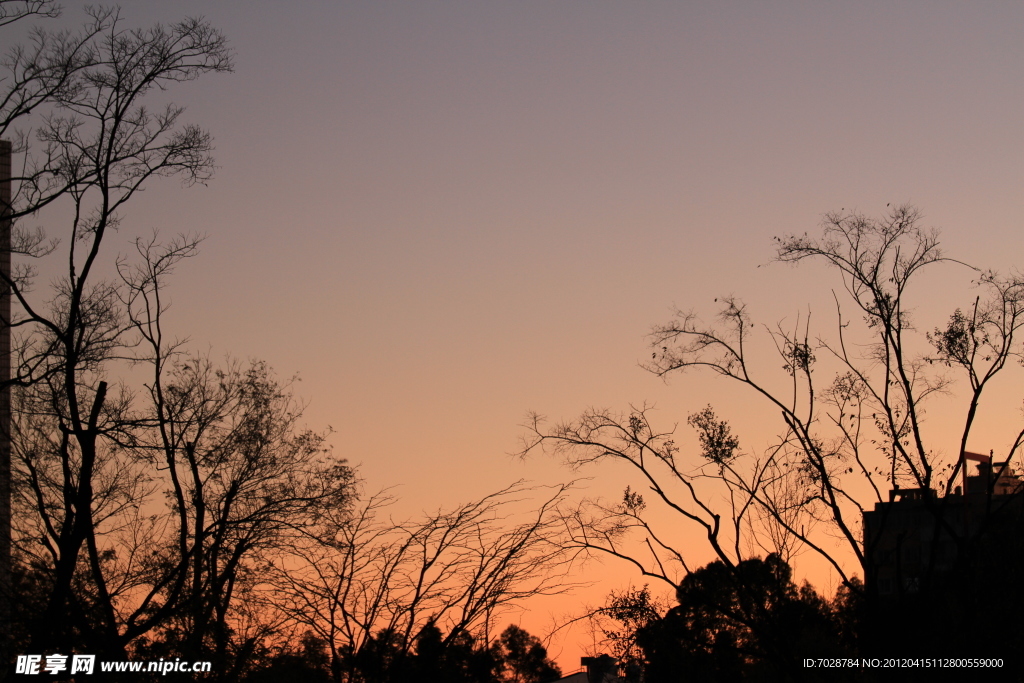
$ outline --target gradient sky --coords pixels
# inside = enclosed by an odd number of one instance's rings
[[[570,477],[552,462],[510,460],[527,409],[569,419],[588,406],[624,407],[652,400],[669,423],[709,403],[725,403],[747,444],[764,442],[756,416],[748,428],[725,386],[697,376],[665,384],[637,368],[649,326],[666,320],[673,305],[713,313],[713,297],[734,293],[748,299],[756,320],[768,322],[818,306],[824,319],[834,285],[820,270],[769,265],[773,235],[814,230],[824,212],[846,207],[879,216],[887,202],[916,204],[942,233],[950,254],[973,264],[1006,270],[1022,262],[1024,199],[1024,5],[1016,2],[714,2],[334,2],[122,2],[123,16],[133,26],[201,14],[226,33],[236,51],[236,73],[211,76],[168,93],[216,137],[218,172],[210,186],[183,189],[172,181],[157,182],[127,211],[124,237],[156,227],[167,233],[196,230],[210,235],[199,258],[180,267],[173,283],[171,326],[200,349],[266,359],[284,376],[299,373],[310,426],[332,425],[336,450],[360,467],[370,489],[397,483],[410,512],[480,495],[521,477],[550,482]],[[955,277],[934,280],[930,300],[943,315],[974,297],[961,288],[970,274],[951,271]],[[975,444],[977,450],[1003,445],[996,419],[991,443]],[[79,8],[69,6],[62,22],[80,23]]]

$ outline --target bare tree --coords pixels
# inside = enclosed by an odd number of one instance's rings
[[[116,399],[107,399],[97,423],[96,465],[92,477],[92,524],[86,536],[85,554],[74,570],[61,632],[48,635],[63,640],[84,635],[98,651],[119,651],[149,633],[142,647],[147,653],[215,660],[220,679],[235,679],[266,634],[267,624],[250,609],[264,569],[295,544],[334,533],[336,522],[347,517],[353,482],[353,470],[332,456],[324,435],[299,427],[303,407],[292,396],[290,385],[278,382],[265,364],[231,362],[219,369],[206,357],[184,354],[179,344],[162,341],[160,283],[178,260],[194,253],[195,241],[183,237],[160,249],[151,241],[139,242],[142,264],[122,270],[126,316],[142,339],[133,358],[152,372],[143,400],[122,386]],[[80,471],[80,459],[54,407],[61,386],[44,380],[21,390],[18,414],[19,535],[21,551],[39,567],[57,566],[65,523],[67,479]]]
[[[167,473],[163,480],[170,507],[167,523],[171,536],[164,539],[168,571],[146,597],[147,601],[162,600],[162,615],[144,602],[134,608],[148,617],[133,629],[140,634],[159,621],[158,616],[175,615],[174,627],[163,627],[182,652],[194,658],[213,655],[223,673],[228,663],[230,621],[237,591],[252,590],[256,567],[273,560],[294,542],[333,533],[336,523],[348,513],[354,478],[352,469],[331,454],[326,435],[300,427],[303,406],[293,398],[290,384],[279,383],[265,363],[232,361],[219,369],[206,357],[186,354],[179,339],[166,339],[161,318],[166,306],[162,298],[162,282],[179,261],[194,254],[199,240],[181,237],[162,247],[153,239],[135,243],[141,259],[133,267],[121,261],[127,315],[141,339],[135,359],[153,373],[146,388],[150,406],[134,418],[128,446]],[[245,650],[260,640],[257,634],[240,647]],[[184,606],[176,612],[168,611],[181,597]]]
[[[330,648],[337,681],[358,681],[358,662],[383,640],[398,651],[410,651],[423,628],[434,625],[444,633],[443,647],[467,634],[481,632],[486,643],[496,616],[506,607],[530,597],[565,592],[569,587],[564,575],[566,555],[556,536],[560,522],[555,510],[565,494],[565,487],[555,487],[524,519],[514,523],[513,514],[536,489],[516,484],[478,500],[416,520],[398,522],[382,516],[394,500],[387,492],[368,497],[331,537],[297,547],[297,554],[281,561],[271,583],[274,606],[322,638]]]
[[[254,633],[233,642],[229,632],[237,631],[238,595],[245,589],[250,602],[267,566],[290,554],[293,546],[335,531],[330,519],[342,519],[350,508],[353,470],[333,457],[322,434],[299,428],[300,411],[287,386],[280,385],[261,362],[245,366],[235,363],[220,371],[203,358],[184,358],[174,367],[168,382],[153,392],[158,413],[149,446],[166,467],[173,531],[165,538],[168,573],[147,597],[161,596],[170,605],[175,591],[181,591],[181,607],[164,632],[182,654],[197,659],[205,656],[216,661],[225,679],[235,675],[228,665],[239,666],[264,634]]]
[[[28,45],[14,45],[4,56],[2,64],[5,74],[0,80],[3,88],[0,98],[0,137],[14,136],[16,142],[15,152],[25,153],[32,141],[26,126],[35,115],[51,113],[59,101],[81,88],[81,79],[85,70],[97,66],[101,57],[97,44],[98,37],[107,29],[111,14],[107,12],[95,12],[88,23],[77,32],[61,31],[53,32],[40,28],[32,29]],[[59,10],[53,2],[3,2],[0,6],[0,27],[31,16],[55,17]],[[49,192],[38,194],[27,202],[24,197],[17,208],[19,215],[24,215],[52,201],[68,188],[68,183],[52,182]]]
[[[20,20],[33,16],[53,18],[60,15],[60,6],[53,0],[0,0],[0,28]]]
[[[85,565],[95,590],[104,593],[103,556],[94,539],[104,515],[120,508],[129,471],[109,462],[116,457],[101,442],[118,441],[130,395],[113,390],[105,379],[106,369],[134,343],[119,284],[101,280],[103,245],[128,202],[152,177],[178,176],[189,182],[202,182],[212,174],[211,137],[198,127],[179,124],[182,108],[171,105],[155,112],[144,106],[147,94],[207,73],[231,69],[230,54],[224,37],[203,20],[187,20],[169,28],[158,25],[146,30],[126,29],[117,11],[96,9],[79,33],[35,31],[28,47],[14,48],[8,55],[0,111],[3,134],[13,134],[19,163],[12,174],[13,191],[8,214],[14,222],[11,251],[27,260],[2,277],[21,313],[4,322],[17,332],[14,382],[24,388],[25,428],[32,436],[21,452],[31,458],[44,452],[56,458],[57,467],[36,467],[37,493],[48,486],[47,479],[60,484],[58,501],[37,496],[36,512],[46,517],[52,585],[41,623],[50,626],[37,637],[40,648],[53,642],[55,628],[74,611],[72,589]],[[64,252],[66,271],[48,298],[33,294],[33,261],[56,253],[61,242],[47,237],[42,228],[24,228],[24,220],[56,202],[70,217]],[[31,15],[49,15],[57,10],[51,2],[4,3],[3,16],[9,21]],[[41,432],[45,425],[54,429],[46,440]]]
[[[733,428],[710,407],[688,418],[700,440],[700,455],[683,455],[674,441],[674,430],[654,427],[644,406],[622,414],[592,409],[576,420],[549,426],[537,416],[530,421],[522,453],[551,447],[575,468],[607,460],[623,463],[640,476],[641,491],[627,490],[619,504],[589,502],[567,517],[576,546],[613,555],[635,564],[643,573],[676,585],[690,569],[683,546],[655,531],[644,510],[654,500],[700,530],[714,554],[728,567],[761,550],[789,557],[799,548],[826,559],[850,591],[863,590],[855,575],[871,569],[861,532],[862,515],[895,487],[953,492],[984,393],[994,378],[1020,359],[1019,331],[1024,323],[1024,279],[973,269],[978,295],[932,332],[915,324],[909,289],[927,269],[966,267],[942,253],[936,232],[922,228],[920,212],[907,206],[894,208],[881,220],[844,212],[825,215],[821,237],[789,236],[777,239],[777,261],[795,263],[810,259],[826,262],[839,277],[833,333],[814,333],[807,315],[787,330],[782,324],[758,328],[740,299],[724,298],[716,323],[704,323],[694,312],[678,312],[670,323],[653,328],[648,370],[663,377],[704,370],[731,382],[780,417],[778,440],[761,454],[743,450]],[[940,398],[963,416],[959,442],[952,451],[927,439],[925,407]],[[767,343],[775,349],[783,372],[753,363],[750,345]],[[1009,464],[1020,458],[1023,430],[1002,457]],[[944,524],[940,498],[925,497],[939,524]],[[948,527],[966,546],[970,539]],[[958,377],[967,391],[953,391]]]

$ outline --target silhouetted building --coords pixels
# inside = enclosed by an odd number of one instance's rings
[[[999,563],[998,553],[987,552],[1019,539],[1024,531],[1021,521],[1023,480],[1007,463],[992,463],[989,456],[967,454],[969,459],[978,460],[976,476],[965,476],[963,486],[958,486],[955,493],[940,498],[932,489],[897,489],[890,491],[888,503],[876,503],[874,510],[864,513],[864,546],[868,565],[865,579],[869,590],[883,596],[920,593],[927,585],[944,584],[959,569],[968,569],[972,564],[983,573],[996,568],[991,563]]]
[[[623,679],[619,674],[619,664],[611,655],[603,654],[595,657],[581,657],[581,665],[585,670],[566,675],[551,683],[622,683]]]
[[[999,656],[1023,643],[1022,612],[1024,597],[1019,576],[1024,569],[1024,479],[1006,463],[993,463],[990,456],[967,453],[965,459],[977,461],[977,475],[966,476],[952,494],[941,496],[932,489],[894,489],[886,501],[864,513],[865,582],[869,608],[866,636],[872,647],[919,655],[948,646],[963,656]]]

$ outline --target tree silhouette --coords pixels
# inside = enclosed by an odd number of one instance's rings
[[[474,501],[402,522],[383,515],[393,500],[386,492],[364,498],[337,526],[332,534],[315,535],[294,543],[287,558],[282,557],[266,578],[273,587],[272,602],[266,605],[287,619],[313,631],[328,644],[340,681],[380,678],[396,667],[405,667],[415,650],[424,652],[419,664],[442,652],[450,659],[456,650],[472,651],[489,646],[488,636],[503,608],[532,596],[563,593],[573,586],[565,577],[567,554],[559,542],[560,519],[556,508],[565,497],[565,488],[535,489],[519,483]],[[539,505],[523,510],[527,498],[542,494]]]
[[[500,662],[504,674],[501,680],[510,683],[545,683],[561,676],[560,669],[548,659],[546,650],[538,639],[516,625],[509,625],[502,633],[495,645],[496,659]]]
[[[846,654],[829,604],[817,595],[809,585],[799,588],[793,583],[789,566],[774,554],[764,559],[747,559],[731,569],[718,560],[688,575],[677,589],[678,606],[669,611],[664,620],[645,629],[639,640],[651,650],[651,669],[667,675],[672,666],[682,665],[689,671],[699,672],[700,680],[732,680],[737,674],[749,679],[780,680],[800,677],[803,657],[837,657]]]
[[[626,681],[654,683],[678,680],[680,671],[697,681],[759,680],[818,680],[814,671],[804,671],[803,657],[850,657],[854,651],[855,635],[847,626],[856,616],[844,591],[832,603],[823,599],[806,583],[800,588],[793,583],[790,565],[775,554],[763,558],[748,559],[731,568],[718,560],[687,574],[676,590],[676,606],[666,609],[650,596],[648,588],[611,594],[609,604],[595,615]],[[828,680],[842,680],[845,674],[827,671]]]
[[[537,414],[529,421],[522,455],[548,448],[576,468],[617,461],[638,476],[618,501],[585,501],[565,514],[570,544],[580,550],[615,556],[671,586],[681,586],[690,572],[696,549],[677,542],[672,531],[654,526],[652,510],[668,511],[700,533],[719,563],[732,572],[759,553],[812,553],[830,565],[850,593],[864,593],[868,611],[884,603],[877,594],[878,543],[889,536],[881,531],[866,539],[862,533],[865,512],[890,503],[889,490],[916,491],[929,525],[950,542],[951,565],[977,568],[982,547],[994,541],[992,526],[1007,522],[1019,493],[988,504],[978,503],[981,515],[968,524],[954,522],[965,508],[956,487],[965,472],[968,440],[974,438],[984,396],[996,377],[1017,368],[1024,315],[1024,279],[972,268],[942,253],[936,232],[923,227],[919,211],[903,205],[876,219],[845,211],[825,215],[820,236],[792,235],[776,239],[776,259],[782,263],[823,262],[838,278],[833,331],[812,330],[809,314],[799,316],[794,324],[757,325],[746,305],[736,297],[722,298],[716,322],[706,323],[693,311],[679,311],[671,322],[655,327],[650,335],[651,357],[644,367],[662,378],[708,371],[778,417],[778,438],[760,453],[746,449],[732,422],[710,406],[689,416],[688,423],[697,433],[699,448],[690,454],[678,445],[674,428],[659,428],[644,404],[621,412],[593,408],[574,420],[549,425]],[[978,291],[935,328],[915,321],[912,299],[926,274],[943,268],[969,270]],[[914,582],[931,590],[961,590],[981,580],[943,581],[935,574],[944,545],[929,542],[923,547],[925,574]],[[960,425],[958,442],[949,445],[932,440],[924,416],[938,402],[959,417],[946,419]],[[1004,473],[1019,466],[1024,430],[1018,423],[1012,442],[1000,457]],[[765,368],[760,347],[776,355]],[[982,485],[990,501],[995,493],[991,482]],[[971,638],[953,638],[961,652]]]

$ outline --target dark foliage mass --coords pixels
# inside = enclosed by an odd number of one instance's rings
[[[382,631],[374,636],[370,645],[346,660],[335,664],[335,672],[341,680],[363,683],[397,683],[411,681],[457,683],[544,683],[557,679],[561,672],[547,657],[546,651],[538,639],[515,625],[510,625],[495,642],[489,644],[465,632],[448,637],[433,623],[425,626],[415,638],[413,650],[405,650],[392,632]],[[275,653],[243,680],[247,683],[293,680],[314,683],[332,681],[332,669],[325,642],[309,633],[301,639],[301,648]]]
[[[731,568],[718,560],[689,574],[676,589],[676,605],[663,611],[645,588],[613,596],[608,606],[598,612],[602,628],[626,681],[665,682],[680,680],[680,672],[686,672],[687,680],[712,681],[759,681],[820,680],[803,665],[804,657],[852,657],[856,651],[856,603],[845,589],[832,602],[821,597],[806,583],[801,588],[794,584],[790,567],[775,554],[762,559],[748,559]],[[832,671],[821,680],[843,680],[843,675]]]
[[[603,657],[608,673],[623,683],[672,683],[682,680],[719,682],[740,681],[890,681],[893,673],[876,663],[895,659],[909,661],[899,680],[937,680],[936,649],[949,658],[998,659],[1002,664],[978,674],[986,680],[1020,681],[1022,673],[1017,653],[1022,639],[1020,620],[1024,601],[1010,574],[1019,566],[1019,557],[1004,557],[997,566],[989,564],[991,581],[935,588],[902,599],[872,600],[865,597],[862,586],[841,586],[832,601],[821,597],[809,584],[795,585],[790,566],[774,554],[762,559],[748,559],[731,568],[718,560],[690,573],[677,587],[675,605],[667,609],[652,597],[647,587],[612,595],[608,604],[594,615],[612,656]],[[856,662],[853,666],[807,667],[806,659]],[[1006,552],[1019,555],[1019,548],[1009,547]],[[866,660],[876,660],[875,667],[865,665]]]

